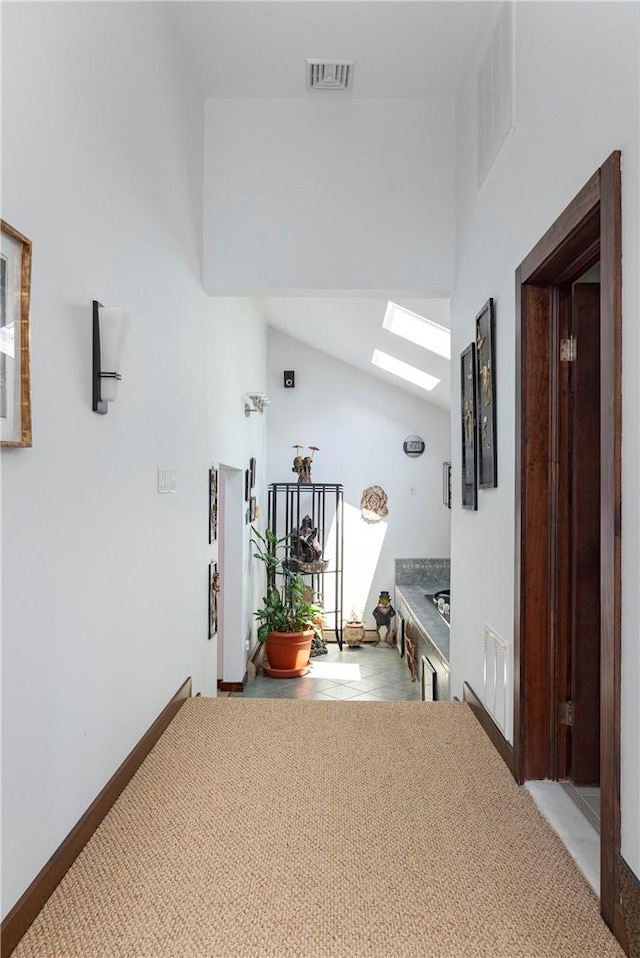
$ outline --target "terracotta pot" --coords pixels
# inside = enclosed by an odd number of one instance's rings
[[[310,629],[303,632],[285,633],[271,632],[265,643],[266,656],[272,669],[283,670],[292,670],[301,669],[309,665],[310,652],[314,634],[314,630]]]
[[[348,646],[360,646],[364,639],[366,634],[365,627],[363,621],[348,621],[343,628],[343,636]]]

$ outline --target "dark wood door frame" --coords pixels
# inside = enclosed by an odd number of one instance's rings
[[[604,162],[516,270],[516,548],[514,666],[514,750],[516,780],[556,778],[556,704],[552,693],[557,681],[556,639],[562,586],[558,576],[558,445],[559,335],[566,311],[566,286],[579,278],[589,267],[600,261],[601,364],[600,523],[601,527],[600,620],[601,662],[600,784],[601,788],[601,915],[622,941],[624,936],[615,859],[620,849],[620,641],[621,575],[621,199],[620,154],[617,150]]]

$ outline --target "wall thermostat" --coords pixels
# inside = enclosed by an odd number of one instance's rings
[[[417,435],[407,436],[403,444],[403,449],[406,455],[413,458],[418,457],[425,451],[426,445],[422,437]]]
[[[284,388],[295,388],[295,372],[292,370],[285,370],[283,374],[283,380]]]

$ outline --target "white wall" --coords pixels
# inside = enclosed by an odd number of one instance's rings
[[[267,330],[262,308],[254,299],[238,297],[206,298],[213,321],[207,323],[203,331],[202,349],[206,366],[204,391],[195,408],[202,408],[200,441],[206,450],[213,449],[212,458],[215,465],[223,464],[231,470],[240,470],[244,490],[244,471],[248,468],[250,458],[255,456],[257,463],[256,488],[253,492],[262,508],[266,502],[266,418],[256,414],[246,417],[244,411],[244,399],[247,392],[266,391],[266,375]],[[217,677],[226,681],[241,681],[245,670],[240,664],[246,660],[246,645],[252,641],[253,615],[262,585],[250,559],[249,529],[246,525],[242,548],[242,595],[228,595],[229,602],[241,603],[240,631],[226,634],[224,674]],[[214,694],[211,680],[215,673],[216,643],[207,643],[205,680],[209,681],[208,690],[203,687],[203,694]],[[227,588],[219,541],[209,550],[212,558],[218,558],[223,590]]]
[[[216,550],[208,545],[208,468],[212,461],[245,467],[251,454],[265,462],[265,423],[244,418],[241,393],[265,386],[266,336],[260,309],[251,301],[214,301],[205,296],[200,281],[202,106],[181,54],[166,4],[3,4],[2,217],[33,240],[32,319],[33,449],[2,450],[3,585],[3,915],[8,911],[184,679],[192,674],[195,689],[215,689],[215,647],[207,641],[207,563]],[[119,397],[106,417],[91,411],[91,300],[127,306],[133,317]],[[157,495],[156,467],[176,470],[177,494]]]
[[[478,513],[461,511],[458,492],[454,497],[452,575],[452,591],[465,599],[454,603],[451,628],[454,693],[459,695],[463,679],[482,691],[482,627],[487,623],[511,643],[513,638],[514,540],[514,357],[514,271],[523,258],[613,149],[623,150],[623,588],[622,633],[623,653],[622,728],[622,853],[636,873],[640,873],[640,764],[638,750],[640,715],[637,690],[640,682],[640,603],[639,438],[639,393],[636,369],[640,357],[638,322],[638,113],[638,4],[574,2],[516,4],[516,126],[481,195],[476,193],[476,63],[471,67],[459,103],[458,116],[456,292],[453,301],[453,356],[457,356],[474,336],[474,316],[491,295],[496,302],[499,488],[480,492]],[[458,417],[453,418],[454,477],[460,474]],[[459,395],[459,369],[454,363],[453,396]]]
[[[237,100],[207,101],[205,108],[205,158],[204,285],[211,292],[299,289],[413,289],[448,294],[452,284],[453,248],[454,113],[452,100],[393,101],[339,100]]]
[[[366,612],[367,628],[376,628],[371,614],[381,589],[393,590],[395,557],[448,557],[450,544],[450,511],[442,504],[442,463],[450,458],[449,415],[445,411],[271,329],[268,340],[269,395],[272,401],[268,409],[268,482],[297,482],[291,470],[295,443],[318,446],[320,451],[314,454],[312,481],[344,484],[345,538],[344,612],[347,616],[353,605]],[[389,516],[379,523],[369,524],[360,517],[361,494],[369,485],[381,485],[388,495]],[[426,442],[426,452],[419,458],[408,458],[401,449],[405,437],[419,433]],[[294,369],[296,376],[295,389],[283,388],[283,369]]]

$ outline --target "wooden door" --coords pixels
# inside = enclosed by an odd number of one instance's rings
[[[598,785],[600,758],[600,421],[600,286],[596,283],[575,284],[573,299],[573,340],[575,344],[575,358],[571,364],[572,396],[571,423],[571,569],[573,584],[571,617],[570,674],[572,713],[569,777],[577,785]]]
[[[556,649],[560,581],[556,574],[558,549],[558,466],[555,413],[558,390],[557,326],[563,319],[563,289],[578,281],[590,267],[600,260],[600,496],[597,510],[600,520],[600,762],[601,914],[621,942],[624,938],[624,918],[620,905],[617,856],[620,850],[621,540],[621,467],[622,265],[620,152],[616,150],[587,182],[516,269],[516,461],[515,465],[516,547],[514,658],[514,773],[517,781],[558,777],[554,728],[558,691]]]

